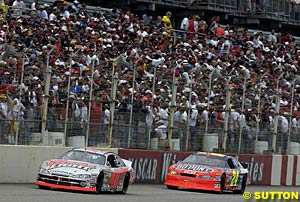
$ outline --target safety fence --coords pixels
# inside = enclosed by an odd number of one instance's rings
[[[126,148],[151,149],[158,150],[193,151],[200,151],[218,152],[222,151],[222,144],[224,140],[224,132],[223,127],[216,126],[213,119],[210,120],[208,131],[202,126],[191,127],[177,122],[174,123],[172,133],[171,145],[169,145],[168,138],[168,128],[161,124],[147,125],[145,122],[145,114],[142,112],[132,114],[133,118],[131,126],[129,125],[130,119],[130,113],[126,113],[116,112],[111,137],[109,137],[109,125],[103,123],[103,119],[99,115],[99,111],[91,111],[91,116],[99,118],[93,119],[93,123],[89,124],[70,118],[67,122],[63,113],[64,109],[50,108],[47,120],[47,126],[45,131],[41,131],[42,120],[32,116],[33,109],[28,108],[24,116],[20,116],[20,121],[10,120],[0,120],[0,128],[1,134],[0,139],[2,144],[34,145],[65,146],[72,146],[76,147],[83,146],[106,146]],[[272,146],[273,130],[265,126],[269,123],[262,123],[262,127],[256,132],[256,127],[232,128],[230,127],[227,132],[226,152],[245,153],[262,153],[271,152]],[[286,153],[295,154],[299,154],[300,146],[300,142],[299,129],[292,128],[289,141],[289,151]],[[288,144],[288,134],[280,131],[279,129],[276,142],[276,151],[280,152],[287,148]],[[56,115],[58,111],[60,116]]]

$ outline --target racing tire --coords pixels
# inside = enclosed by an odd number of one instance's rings
[[[225,183],[226,179],[226,175],[224,173],[221,178],[220,185],[220,189],[219,193],[222,194],[224,193]]]
[[[49,190],[50,188],[50,187],[39,185],[38,186],[39,189]]]
[[[101,190],[101,189],[103,185],[104,176],[103,172],[101,172],[98,177],[97,179],[96,188],[96,193],[99,194],[104,192]]]
[[[246,181],[247,177],[245,176],[244,176],[242,181],[242,185],[241,190],[237,190],[233,192],[236,194],[243,194],[245,192],[246,186]]]
[[[178,186],[175,186],[167,185],[167,188],[173,190],[177,190],[178,188]]]
[[[130,179],[130,175],[128,174],[127,173],[124,179],[123,186],[121,193],[122,194],[124,194],[124,196],[127,192],[129,185]]]

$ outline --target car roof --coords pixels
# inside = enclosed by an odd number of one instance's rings
[[[84,147],[86,148],[75,148],[72,150],[82,151],[86,151],[95,153],[104,155],[111,154],[111,153],[115,154],[114,152],[110,151],[103,150],[96,148],[88,147]]]
[[[203,152],[196,152],[196,154],[204,155],[209,156],[224,157],[224,158],[229,156],[227,156],[227,155],[219,153],[215,153]]]

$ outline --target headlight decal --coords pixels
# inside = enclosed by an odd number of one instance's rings
[[[178,172],[177,172],[173,170],[169,171],[169,174],[172,175],[178,175]]]
[[[49,174],[49,171],[46,169],[42,168],[41,167],[39,172],[42,174]]]
[[[208,175],[200,175],[199,177],[200,179],[209,180],[213,178],[212,176]]]
[[[216,175],[215,177],[215,181],[220,181],[221,179],[221,175]]]
[[[85,179],[89,179],[92,177],[88,174],[77,174],[69,176],[73,178]]]

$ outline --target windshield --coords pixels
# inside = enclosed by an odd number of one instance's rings
[[[87,162],[89,163],[101,165],[105,165],[105,163],[106,157],[103,155],[95,153],[93,153],[85,151],[72,150],[67,152],[58,158],[58,159],[71,160]]]
[[[225,167],[226,163],[225,158],[223,157],[213,156],[197,154],[191,154],[191,155],[187,157],[187,158],[183,160],[183,163],[197,164],[210,166],[219,167]]]

